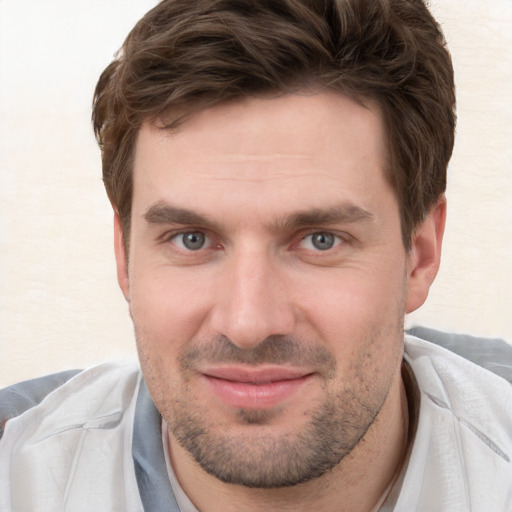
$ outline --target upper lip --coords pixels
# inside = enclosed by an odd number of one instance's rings
[[[256,384],[268,384],[273,382],[300,379],[314,372],[298,368],[276,367],[254,367],[228,366],[220,366],[218,367],[211,367],[201,371],[206,376],[224,380],[242,383]]]

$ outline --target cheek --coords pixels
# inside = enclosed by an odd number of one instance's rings
[[[333,272],[324,279],[317,279],[309,283],[311,293],[303,296],[303,319],[309,334],[327,344],[337,359],[342,374],[349,373],[356,378],[372,372],[377,380],[380,370],[385,371],[396,364],[401,358],[401,348],[403,341],[403,328],[405,289],[403,268],[396,271],[366,268],[359,271]]]
[[[339,332],[340,326],[349,327],[373,319],[382,324],[385,319],[389,319],[395,322],[404,298],[405,290],[403,269],[395,271],[391,269],[371,269],[367,267],[360,269],[345,269],[333,271],[328,274],[314,276],[311,280],[303,282],[303,289],[308,291],[302,294],[300,300],[311,319],[316,318],[320,324]]]
[[[329,346],[338,363],[338,368],[335,386],[354,396],[368,397],[364,400],[376,406],[390,387],[392,378],[400,364],[403,354],[403,326],[405,293],[403,279],[377,279],[373,273],[365,278],[346,277],[343,281],[329,284],[329,294],[323,294],[323,301],[317,297],[308,322],[316,329],[316,336]]]
[[[149,268],[135,270],[130,277],[130,311],[136,328],[144,339],[145,343],[182,345],[197,335],[208,312],[208,292],[204,285],[204,280],[191,270],[184,272],[177,272],[171,267],[162,267],[154,269]]]

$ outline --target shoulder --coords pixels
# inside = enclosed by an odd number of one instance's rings
[[[8,421],[44,406],[45,410],[63,408],[66,403],[73,402],[83,408],[84,403],[76,399],[79,395],[101,394],[111,392],[114,386],[118,386],[121,382],[125,385],[117,388],[115,395],[119,396],[119,389],[126,386],[127,382],[137,380],[139,373],[138,366],[134,364],[122,364],[111,363],[101,365],[85,370],[71,370],[45,376],[12,385],[0,391],[0,439],[3,434]]]
[[[419,394],[419,416],[410,458],[401,492],[398,510],[470,510],[492,512],[503,511],[510,502],[512,467],[512,386],[509,381],[511,349],[505,342],[438,332],[429,330],[421,333],[427,340],[408,334],[405,340],[405,359],[413,371]]]
[[[415,337],[429,342],[445,349],[503,378],[512,383],[512,344],[506,342],[505,340],[497,338],[486,338],[462,334],[441,331],[424,327],[413,327],[407,331],[408,334]],[[430,352],[436,352],[431,345],[423,347]],[[446,355],[442,350],[441,354]]]
[[[455,428],[459,432],[471,432],[471,439],[493,452],[507,465],[509,472],[512,455],[512,386],[506,377],[510,377],[510,369],[508,361],[512,352],[511,348],[503,341],[463,336],[457,340],[457,335],[446,335],[446,343],[438,343],[443,333],[436,333],[438,344],[410,335],[405,336],[405,359],[412,368],[421,396],[420,418],[429,409],[435,410],[436,418],[441,414],[447,419],[450,430]],[[444,347],[457,347],[457,352]],[[500,375],[491,370],[500,368]],[[484,356],[485,352],[489,354],[488,360]],[[496,346],[496,353],[491,349]],[[431,425],[431,429],[439,426]],[[472,443],[472,451],[476,445]],[[459,444],[463,437],[459,437]]]
[[[48,512],[58,510],[88,511],[93,510],[121,510],[133,512],[142,510],[131,453],[134,416],[142,378],[138,364],[105,364],[70,375],[58,376],[16,385],[3,392],[3,411],[9,411],[5,431],[0,443],[0,507],[1,511],[35,510]],[[114,487],[108,483],[118,482]]]
[[[70,379],[82,371],[80,370],[69,370],[21,382],[0,390],[0,438],[1,438],[7,421],[18,416],[28,410],[37,405],[50,393],[64,384]]]
[[[452,410],[459,417],[470,417],[476,421],[481,421],[486,411],[500,418],[512,428],[512,347],[503,341],[452,334],[428,330],[428,340],[408,334],[405,340],[405,358],[412,368],[421,392]]]

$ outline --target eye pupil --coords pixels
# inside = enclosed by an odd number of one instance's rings
[[[202,248],[205,242],[205,234],[198,232],[189,232],[191,233],[186,233],[182,235],[183,244],[187,249],[192,250],[198,250]]]
[[[335,240],[334,235],[327,233],[314,233],[312,236],[312,243],[315,248],[319,250],[326,250],[331,249],[334,245]]]

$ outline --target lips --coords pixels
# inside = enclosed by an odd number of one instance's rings
[[[312,378],[313,374],[299,369],[287,368],[255,368],[233,367],[219,367],[206,369],[202,374],[212,392],[223,402],[232,407],[248,409],[267,409],[279,405],[295,394]]]

